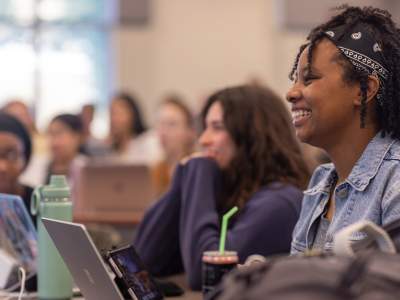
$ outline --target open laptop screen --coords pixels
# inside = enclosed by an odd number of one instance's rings
[[[107,270],[106,266],[100,254],[97,250],[84,225],[80,224],[50,219],[46,218],[42,218],[43,224],[50,236],[68,268],[75,282],[86,300],[113,300],[117,299],[122,300],[123,298],[110,274]]]

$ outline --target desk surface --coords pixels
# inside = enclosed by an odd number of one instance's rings
[[[185,291],[184,295],[177,297],[169,297],[164,299],[169,300],[199,300],[203,299],[202,294],[201,292],[192,291],[188,288],[183,275],[175,275],[177,276],[173,276],[166,278],[176,283],[184,289]],[[27,300],[36,300],[37,298],[36,293],[34,294],[27,295],[22,298],[22,299]],[[7,298],[8,299],[13,300],[17,300],[19,295],[15,295],[15,296]],[[85,300],[84,297],[75,297],[71,300]]]
[[[177,275],[168,277],[168,280],[170,280],[176,283],[184,289],[185,291],[184,295],[177,297],[166,298],[166,299],[187,300],[198,300],[203,299],[203,296],[201,292],[193,291],[188,288],[184,275],[180,274],[181,275]]]
[[[171,297],[165,298],[166,300],[170,299],[171,300],[198,300],[202,299],[202,295],[200,292],[186,291],[185,294],[179,297]],[[37,300],[37,297],[34,295],[28,295],[21,298],[24,300]],[[74,298],[70,300],[86,300],[82,297],[74,297]],[[14,296],[16,297],[10,297],[6,299],[13,300],[17,300],[18,298],[18,296]]]
[[[201,300],[202,298],[202,293],[200,292],[189,291],[185,291],[185,294],[179,297],[170,297],[166,298],[166,300],[170,299],[171,300]],[[37,300],[37,299],[36,295],[32,294],[24,296],[23,295],[22,299],[27,300]],[[70,300],[86,300],[82,297],[74,297],[74,298]],[[13,300],[17,300],[18,298],[17,294],[15,297],[10,297],[6,299]]]

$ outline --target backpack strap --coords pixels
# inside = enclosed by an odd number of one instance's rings
[[[389,235],[392,239],[395,239],[400,237],[400,218],[389,223],[382,226],[382,227]]]
[[[375,241],[378,246],[380,251],[388,253],[396,253],[396,249],[391,239],[385,230],[373,223],[369,221],[360,221],[344,228],[335,234],[333,242],[333,252],[338,255],[353,256],[355,255],[355,250],[352,246],[351,236],[357,232],[364,232],[367,236],[365,239],[372,241]]]
[[[338,283],[337,290],[338,294],[342,296],[341,299],[349,299],[353,298],[350,295],[357,293],[356,285],[367,272],[368,262],[368,255],[362,254],[351,259],[348,265],[342,273]]]

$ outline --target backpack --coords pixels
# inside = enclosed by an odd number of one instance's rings
[[[397,241],[393,242],[392,238],[400,234],[400,220],[388,225],[383,229],[370,222],[362,222],[351,225],[334,236],[334,254],[322,253],[298,256],[274,257],[267,258],[266,262],[243,267],[237,269],[226,276],[220,286],[207,299],[230,300],[257,300],[261,299],[284,300],[337,300],[341,299],[375,300],[380,299],[389,300],[400,299],[400,255],[395,253],[400,245]],[[366,238],[358,242],[353,243],[349,242],[349,237],[356,232],[362,232],[366,234]]]

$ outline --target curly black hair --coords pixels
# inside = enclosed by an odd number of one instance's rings
[[[309,47],[307,55],[307,62],[310,68],[312,60],[313,50],[315,46],[322,38],[326,37],[324,32],[330,29],[340,26],[345,26],[344,33],[361,21],[371,35],[381,46],[385,65],[389,70],[389,75],[385,83],[385,88],[382,95],[382,105],[375,105],[377,124],[383,135],[389,134],[393,138],[400,139],[400,121],[398,117],[400,112],[400,30],[391,18],[391,14],[385,10],[372,7],[356,7],[345,5],[336,8],[340,13],[331,18],[329,21],[312,29],[307,38],[307,42],[300,47],[291,71],[289,75],[289,79],[293,80],[298,64],[300,56],[304,49]],[[368,75],[365,71],[357,70],[344,55],[340,53],[339,61],[344,69],[343,80],[348,83],[359,83],[362,98],[361,99],[360,122],[361,128],[365,127],[365,120],[367,112],[367,104],[366,106],[368,83],[367,85]]]

